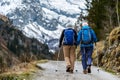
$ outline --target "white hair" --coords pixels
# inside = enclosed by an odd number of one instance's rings
[[[87,22],[83,22],[82,25],[83,26],[88,26],[88,23]]]
[[[73,28],[73,25],[71,24],[67,24],[67,28]]]

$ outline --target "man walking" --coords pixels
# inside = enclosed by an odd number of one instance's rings
[[[61,36],[60,37],[59,46],[60,48],[63,44],[64,61],[65,59],[66,65],[66,72],[68,72],[73,73],[75,60],[76,56],[75,55],[75,51],[76,47],[77,43],[76,45],[77,39],[77,35],[76,31],[71,27],[73,27],[70,23],[68,26],[67,24],[67,29],[64,29],[62,32]]]
[[[82,61],[83,71],[84,74],[91,73],[91,65],[92,59],[93,47],[94,47],[93,43],[97,41],[96,35],[95,34],[92,28],[89,27],[87,22],[84,22],[82,25],[82,27],[78,34],[77,42],[78,46],[80,43],[80,48],[82,57]]]

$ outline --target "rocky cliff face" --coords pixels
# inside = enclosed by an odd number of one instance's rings
[[[99,66],[104,68],[109,71],[115,72],[119,72],[120,74],[120,27],[116,27],[118,28],[113,29],[109,35],[106,39],[107,40],[97,43],[97,48],[94,52],[94,53],[93,59],[94,57],[93,61],[94,59],[94,64],[97,65],[97,54],[98,53],[98,60]],[[96,53],[96,50],[99,51],[97,52]]]
[[[9,17],[12,23],[28,37],[32,38],[36,38],[38,40],[42,43],[47,44],[49,48],[51,51],[55,51],[58,47],[58,42],[60,35],[62,31],[66,26],[66,25],[70,23],[74,25],[76,23],[79,27],[80,23],[79,20],[76,20],[79,18],[81,10],[82,11],[83,11],[83,14],[86,15],[86,12],[82,10],[83,9],[85,8],[85,0],[60,0],[62,1],[56,0],[1,0],[0,3],[0,13],[1,13]]]
[[[14,26],[12,24],[9,19],[9,18],[6,17],[2,15],[0,15],[0,66],[1,72],[4,72],[5,70],[1,68],[7,68],[13,66],[15,64],[17,64],[21,62],[28,62],[32,60],[41,59],[52,59],[52,55],[49,51],[49,49],[47,45],[45,44],[40,43],[37,39],[31,38],[26,37],[25,35]]]

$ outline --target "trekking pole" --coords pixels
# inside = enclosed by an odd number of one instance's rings
[[[97,69],[98,67],[97,71],[99,72],[100,68],[99,70],[99,57],[97,47],[95,45],[96,49],[97,59]]]
[[[57,66],[58,68],[58,63],[60,52],[61,48],[60,46],[57,56],[57,60],[56,71],[55,69],[56,73],[58,71]]]
[[[77,58],[79,53],[77,54],[76,55],[76,68],[78,63]],[[75,71],[78,72],[77,68]]]

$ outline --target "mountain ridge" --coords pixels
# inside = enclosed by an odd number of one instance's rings
[[[81,9],[79,8],[84,6],[84,1],[78,0],[75,1],[71,0],[61,0],[63,1],[53,0],[20,0],[19,2],[14,0],[5,0],[1,2],[0,3],[0,8],[5,10],[0,12],[1,13],[2,13],[9,17],[13,23],[13,25],[18,26],[21,31],[27,36],[32,38],[36,38],[37,39],[43,43],[47,43],[50,49],[53,48],[54,44],[49,43],[53,39],[59,40],[60,35],[61,31],[65,28],[68,23],[70,23],[74,25],[77,20],[77,16],[78,17],[81,10]],[[56,40],[55,43],[56,45],[57,43],[56,47],[58,47],[58,43]],[[40,28],[42,28],[42,31],[39,31]],[[52,38],[50,38],[48,37],[52,35]],[[36,26],[39,28],[34,28]],[[34,25],[34,26],[32,25],[33,23]],[[53,43],[54,43],[54,41],[52,42]],[[64,3],[64,7],[63,5]],[[53,50],[55,50],[54,48]]]

